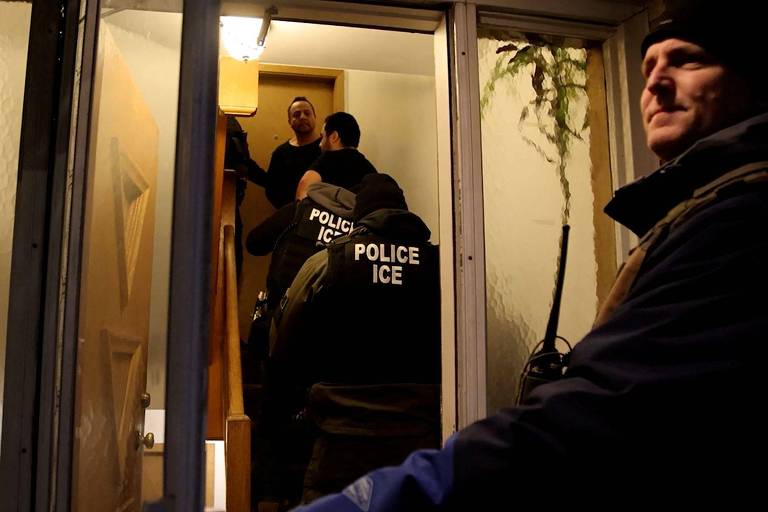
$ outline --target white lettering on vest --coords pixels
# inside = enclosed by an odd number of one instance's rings
[[[366,245],[362,244],[355,244],[354,252],[356,261],[364,254],[369,261],[374,262],[410,264],[415,265],[419,265],[419,247],[403,246],[399,246],[392,244],[375,244],[371,243]]]
[[[373,276],[372,281],[374,284],[378,283],[387,284],[402,285],[402,266],[394,265],[396,266],[382,265],[375,263],[372,268],[373,272]]]
[[[417,247],[409,247],[409,263],[411,264],[418,265],[419,263],[419,248]]]
[[[407,263],[408,261],[408,256],[407,258],[408,251],[408,247],[403,246],[399,246],[397,249],[397,259],[398,263]]]
[[[354,257],[355,261],[359,261],[364,255],[370,262],[374,263],[372,267],[372,282],[375,283],[402,285],[403,281],[403,268],[402,264],[419,265],[419,247],[405,246],[400,246],[393,244],[361,244],[359,243],[354,245]],[[398,263],[402,265],[388,265],[391,263]]]
[[[317,219],[317,222],[321,225],[316,239],[324,244],[328,244],[336,238],[351,231],[354,225],[351,221],[344,219],[326,211],[321,211],[316,208],[312,208],[309,218],[310,221]]]
[[[354,247],[354,253],[355,261],[359,261],[360,257],[365,251],[365,245],[363,244],[355,244]]]
[[[373,244],[369,244],[366,249],[366,255],[369,261],[378,261],[379,255],[379,248],[377,245]]]
[[[317,240],[318,240],[326,244],[330,243],[332,241],[336,238],[342,235],[342,233],[338,231],[330,229],[325,228],[321,226],[318,235]]]

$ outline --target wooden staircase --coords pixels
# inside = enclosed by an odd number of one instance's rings
[[[226,510],[230,512],[249,512],[251,508],[251,420],[245,413],[244,404],[240,336],[238,324],[238,302],[237,275],[235,255],[235,212],[236,204],[235,191],[237,178],[232,171],[224,171],[224,156],[226,132],[226,116],[220,115],[217,123],[216,154],[214,173],[214,203],[212,269],[214,286],[211,303],[211,334],[209,346],[207,440],[225,440]]]

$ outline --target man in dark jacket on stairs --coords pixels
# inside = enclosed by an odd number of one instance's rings
[[[270,359],[290,376],[287,380],[309,390],[306,413],[319,432],[304,482],[304,502],[341,489],[366,472],[380,466],[400,463],[413,449],[439,446],[440,302],[437,247],[429,243],[430,231],[419,217],[408,211],[402,190],[389,175],[371,173],[363,178],[353,214],[356,227],[352,232],[335,240],[305,263],[291,285],[275,315],[272,329]]]

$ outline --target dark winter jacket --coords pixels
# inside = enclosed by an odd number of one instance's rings
[[[350,235],[338,238],[326,249],[308,259],[295,278],[275,315],[271,338],[271,356],[272,360],[289,362],[307,385],[320,381],[340,383],[365,384],[396,382],[437,383],[439,376],[439,291],[436,247],[428,243],[430,231],[419,217],[405,210],[380,209],[360,219],[358,227]],[[371,271],[375,264],[362,255],[358,258],[351,254],[355,244],[364,244],[403,247],[402,256],[408,256],[405,247],[412,247],[420,252],[415,265],[407,262],[392,266],[392,271],[382,273],[385,280],[391,275],[397,275],[396,265],[401,267],[403,284],[373,283]]]
[[[606,211],[642,237],[678,205],[690,200],[694,208],[658,231],[620,303],[574,349],[564,379],[537,387],[523,406],[507,409],[467,427],[449,440],[443,450],[416,452],[401,466],[373,472],[346,489],[343,494],[325,498],[304,511],[346,511],[513,510],[525,504],[548,510],[560,506],[624,509],[643,508],[662,509],[684,503],[687,509],[727,501],[729,509],[762,497],[762,473],[754,469],[766,456],[766,440],[764,363],[768,333],[768,181],[759,168],[768,169],[768,114],[752,118],[699,141],[689,150],[654,173],[618,191]],[[736,180],[709,191],[705,203],[695,200],[702,188],[734,170],[755,161],[749,178]]]
[[[317,431],[313,454],[304,479],[304,501],[310,501],[331,492],[338,492],[371,469],[400,463],[414,449],[438,447],[439,432],[440,302],[437,248],[429,243],[430,231],[417,215],[401,209],[377,209],[360,219],[359,225],[353,232],[330,243],[326,249],[308,260],[291,285],[275,317],[271,361],[289,376],[284,384],[288,390],[292,381],[311,388],[306,410]]]

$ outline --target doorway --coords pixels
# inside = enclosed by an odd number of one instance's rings
[[[443,311],[452,309],[453,270],[452,265],[452,197],[444,193],[451,188],[450,156],[444,149],[450,146],[450,131],[447,127],[448,100],[447,65],[448,58],[445,33],[409,32],[273,19],[259,66],[258,110],[253,117],[237,119],[247,133],[251,158],[263,168],[267,169],[272,150],[293,136],[288,123],[287,111],[293,97],[304,96],[313,101],[319,129],[326,115],[339,110],[351,113],[358,121],[361,131],[360,150],[379,171],[392,175],[404,191],[408,207],[424,221],[432,233],[431,241],[439,246],[441,262],[444,267],[441,283]],[[264,288],[269,256],[253,256],[245,254],[239,292],[239,322],[241,337],[247,336],[251,312],[258,292]],[[450,433],[455,425],[455,413],[451,374],[455,364],[451,357],[454,340],[452,316],[449,312],[443,324],[443,344],[446,349],[442,364],[448,377],[443,379],[443,435]],[[240,210],[244,226],[243,236],[273,212],[261,187],[249,183]]]
[[[67,39],[78,59],[68,67],[78,78],[64,81],[82,93],[81,99],[63,87],[60,96],[76,103],[69,109],[77,122],[61,121],[72,133],[60,134],[57,169],[64,169],[55,200],[73,208],[52,221],[62,223],[65,241],[52,240],[70,260],[49,262],[49,303],[41,301],[38,307],[51,327],[42,342],[53,371],[44,374],[41,395],[33,383],[17,392],[34,397],[23,404],[54,417],[41,430],[40,452],[23,458],[37,461],[38,479],[24,478],[30,492],[60,508],[134,509],[160,494],[160,488],[179,497],[179,508],[198,499],[179,492],[192,472],[204,464],[170,464],[164,469],[166,481],[141,482],[141,456],[179,461],[182,453],[197,461],[195,445],[200,426],[194,420],[204,379],[196,371],[196,349],[206,328],[195,305],[202,305],[203,273],[206,251],[193,230],[203,224],[194,208],[207,214],[209,205],[200,193],[206,153],[199,150],[208,130],[207,120],[194,103],[196,92],[209,92],[210,79],[196,78],[205,84],[195,85],[195,73],[211,78],[210,61],[180,48],[212,48],[205,2],[184,2],[185,13],[152,11],[131,2],[85,3],[86,15],[67,2]],[[396,71],[381,53],[367,59],[380,69],[358,68],[345,62],[323,65],[338,71],[344,80],[344,109],[355,102],[366,110],[356,110],[364,130],[362,151],[381,169],[396,175],[400,164],[411,170],[396,177],[411,198],[408,203],[426,220],[443,252],[445,292],[452,290],[451,225],[450,170],[450,151],[440,151],[434,137],[440,126],[447,137],[447,122],[447,84],[427,74]],[[430,37],[444,16],[440,10],[408,18],[419,10],[355,6],[366,15],[351,17],[359,23],[413,31],[382,33]],[[286,18],[350,24],[350,10],[320,14],[309,3],[301,9],[286,9]],[[420,165],[408,146],[386,146],[375,130],[403,135],[436,164]],[[164,442],[164,428],[181,435],[169,437],[176,449],[160,458],[151,446],[150,431],[155,434],[155,449]],[[447,48],[427,38],[428,59],[447,67]],[[414,108],[410,100],[431,87],[427,109]],[[378,105],[367,103],[372,87],[376,93],[390,99]],[[37,420],[33,413],[13,405],[27,423]],[[6,443],[2,447],[27,453],[28,444]],[[182,253],[196,259],[191,265],[178,264]],[[343,41],[335,56],[343,56],[351,44]],[[413,78],[410,89],[401,87],[405,76]],[[178,10],[177,3],[163,3],[163,9]],[[453,329],[443,329],[451,346]],[[412,63],[419,59],[403,59],[399,52],[396,61]],[[16,336],[14,347],[20,346],[25,336]],[[166,401],[166,381],[178,384],[169,387]],[[28,373],[13,371],[14,378]],[[350,26],[325,27],[352,30]],[[440,182],[443,194],[436,198]],[[176,350],[166,348],[167,339]]]

